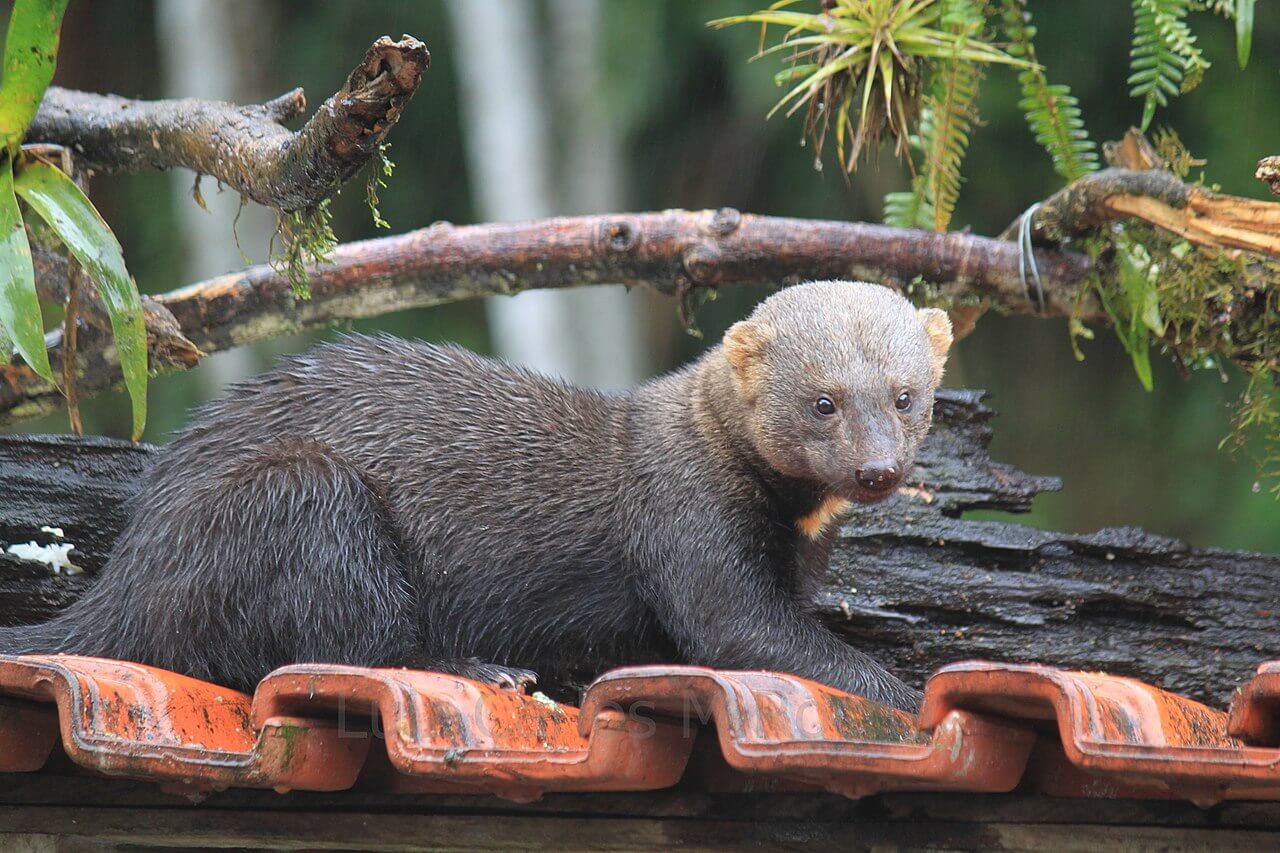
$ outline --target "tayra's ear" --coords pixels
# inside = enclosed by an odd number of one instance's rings
[[[930,341],[931,349],[932,380],[935,386],[941,382],[949,350],[953,342],[952,325],[946,311],[934,308],[918,309],[918,316]]]
[[[774,335],[772,328],[766,325],[748,320],[739,322],[730,327],[723,338],[723,351],[734,372],[735,381],[741,393],[749,400],[754,400],[757,395],[756,390],[766,348]]]

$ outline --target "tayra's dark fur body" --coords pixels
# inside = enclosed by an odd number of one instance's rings
[[[247,690],[276,666],[302,661],[421,666],[501,681],[528,667],[555,684],[583,679],[614,665],[659,661],[790,671],[907,707],[917,694],[826,630],[806,611],[807,590],[825,571],[831,530],[805,534],[796,524],[829,498],[830,488],[777,473],[754,446],[742,419],[734,370],[718,347],[694,365],[615,396],[584,390],[457,348],[378,337],[349,337],[291,358],[199,411],[193,425],[162,451],[98,582],[85,597],[51,622],[0,632],[4,651],[63,651],[141,661]]]

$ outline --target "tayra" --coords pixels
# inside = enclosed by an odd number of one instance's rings
[[[456,348],[378,337],[349,337],[292,358],[201,409],[191,426],[159,453],[99,579],[84,597],[50,622],[0,631],[0,649],[9,652],[67,652],[133,660],[248,690],[271,669],[296,661],[415,666],[515,686],[537,673],[559,684],[621,664],[663,661],[791,672],[903,708],[916,704],[919,694],[823,627],[807,607],[813,585],[826,569],[835,520],[851,501],[881,500],[898,486],[930,424],[932,404],[952,336],[945,312],[914,307],[888,288],[850,281],[793,286],[771,296],[695,363],[620,395],[585,390]]]

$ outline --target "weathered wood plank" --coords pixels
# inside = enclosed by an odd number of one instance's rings
[[[1280,842],[1280,803],[1230,803],[1205,811],[1179,802],[1060,799],[1021,795],[896,794],[854,801],[823,794],[712,794],[690,791],[614,794],[553,795],[537,803],[512,803],[488,797],[393,796],[364,792],[280,795],[261,791],[227,791],[195,806],[140,782],[16,773],[0,779],[0,844],[73,840],[107,846],[238,847],[289,849],[459,850],[649,850],[678,846],[689,850],[792,849],[821,850],[879,849],[1116,850],[1273,850]],[[116,792],[102,797],[105,784]]]
[[[534,802],[514,802],[487,795],[388,794],[363,781],[347,792],[277,792],[236,788],[214,793],[198,803],[149,783],[94,774],[55,759],[52,765],[39,773],[0,773],[0,807],[100,807],[124,810],[200,810],[212,812],[446,814],[485,816],[519,815],[551,818],[642,819],[856,824],[868,821],[889,822],[923,820],[1017,824],[1068,824],[1108,826],[1176,827],[1219,830],[1265,830],[1280,833],[1280,801],[1224,802],[1210,808],[1200,808],[1179,800],[1140,800],[1049,797],[1035,794],[909,793],[880,794],[857,800],[823,792],[711,791],[684,783],[676,788],[647,792],[549,794]]]
[[[0,836],[14,845],[48,844],[66,838],[107,844],[112,849],[158,846],[162,847],[406,851],[543,851],[547,850],[634,851],[680,848],[691,851],[739,851],[745,849],[832,851],[895,849],[1097,851],[1160,851],[1275,850],[1280,834],[1267,830],[1199,830],[1182,828],[928,821],[780,824],[765,821],[733,822],[503,816],[308,813],[283,815],[273,813],[98,809],[0,809]]]

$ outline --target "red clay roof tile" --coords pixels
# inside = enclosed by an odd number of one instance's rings
[[[962,711],[947,715],[931,732],[919,730],[909,714],[794,676],[763,672],[725,672],[694,667],[656,666],[620,669],[601,677],[589,688],[583,704],[583,720],[608,707],[642,710],[692,723],[714,722],[724,760],[734,769],[751,774],[779,774],[816,784],[830,791],[858,797],[886,790],[926,789],[982,792],[1010,790],[1017,784],[1034,740],[1033,732],[1013,722],[985,720]]]
[[[673,666],[630,667],[604,675],[585,694],[582,710],[440,673],[309,664],[286,667],[265,678],[253,697],[175,674],[127,662],[59,655],[0,657],[0,772],[36,771],[58,741],[76,763],[99,772],[153,781],[192,794],[231,786],[330,791],[354,786],[372,749],[385,751],[391,769],[376,780],[395,791],[489,793],[527,801],[549,791],[646,790],[674,785],[684,774],[701,723],[715,724],[715,750],[734,771],[778,788],[815,786],[854,797],[890,790],[1008,791],[1016,786],[1062,796],[1177,797],[1208,805],[1221,799],[1280,799],[1280,662],[1263,665],[1227,714],[1131,679],[1033,666],[969,663],[944,668],[929,681],[920,719],[794,676]]]
[[[253,705],[254,721],[261,726],[282,715],[334,716],[346,737],[369,737],[369,731],[352,728],[351,720],[366,717],[379,720],[375,729],[393,766],[404,775],[423,781],[448,783],[450,789],[483,791],[522,801],[549,791],[646,790],[671,786],[681,778],[692,744],[677,724],[630,719],[618,711],[606,709],[580,721],[578,709],[458,677],[424,672],[307,664],[285,667],[269,675],[257,688]]]
[[[1256,744],[1276,747],[1280,745],[1280,661],[1269,661],[1261,664],[1253,678],[1237,692],[1232,701],[1229,718],[1228,729],[1231,734]]]
[[[1036,665],[1015,665],[974,662],[945,667],[930,679],[920,717],[921,727],[934,726],[946,714],[958,709],[1016,719],[1054,721],[1065,760],[1073,767],[1097,778],[1120,780],[1206,804],[1233,797],[1254,798],[1270,791],[1270,799],[1280,794],[1280,750],[1247,746],[1228,733],[1226,713],[1129,678],[1099,674],[1063,671]]]
[[[55,703],[63,748],[77,764],[106,774],[154,780],[178,790],[216,790],[232,786],[338,791],[351,786],[364,762],[369,744],[344,737],[332,723],[275,717],[256,727],[252,724],[250,696],[163,670],[131,663],[57,654],[52,656],[0,656],[0,693],[6,697]],[[0,744],[8,745],[20,735],[0,728]],[[5,769],[12,769],[7,751],[0,758]],[[45,759],[57,737],[48,739]]]

